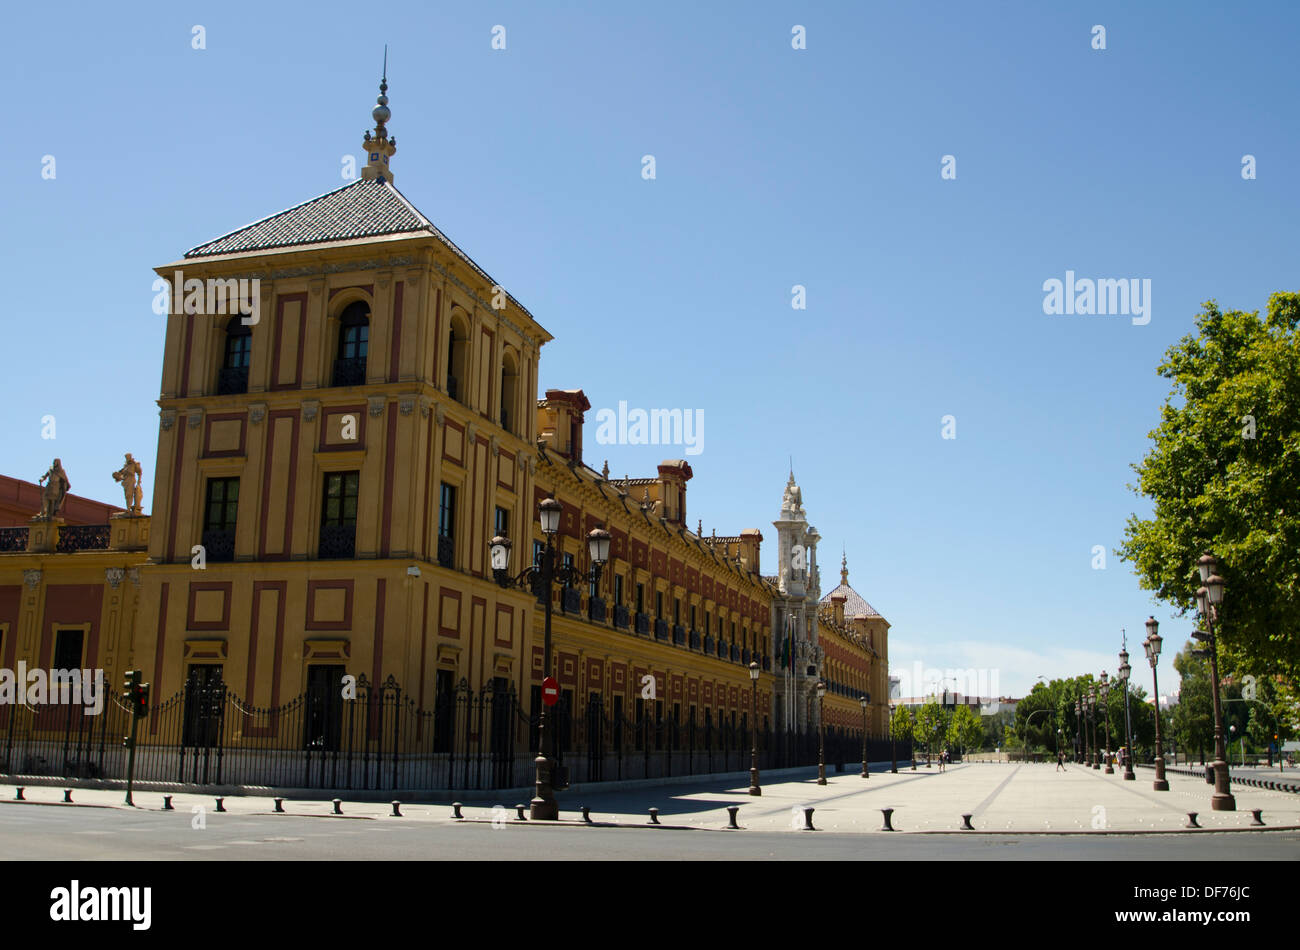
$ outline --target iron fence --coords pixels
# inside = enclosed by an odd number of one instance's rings
[[[465,680],[437,696],[431,708],[423,708],[390,677],[378,685],[361,676],[347,695],[338,687],[312,689],[277,707],[253,707],[221,681],[194,681],[152,706],[137,728],[135,780],[199,786],[212,785],[349,790],[481,790],[525,787],[533,783],[539,731],[538,715],[522,703],[513,685],[488,685],[476,691]],[[574,783],[747,771],[752,749],[757,743],[760,770],[817,764],[818,733],[755,733],[744,723],[685,720],[655,714],[649,703],[642,714],[628,717],[606,707],[603,696],[593,693],[582,709],[570,709],[564,699],[547,713],[546,748]],[[76,705],[0,706],[0,774],[96,779],[125,779],[127,755],[121,739],[130,733],[131,712],[110,694],[100,715],[89,716]],[[831,727],[826,730],[827,769],[861,761],[862,736]],[[888,762],[892,748],[887,737],[868,737],[868,759]],[[895,749],[900,760],[910,757],[910,746],[900,742]]]

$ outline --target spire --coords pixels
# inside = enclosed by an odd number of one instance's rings
[[[376,107],[372,111],[372,117],[376,123],[373,136],[370,131],[366,131],[363,144],[367,155],[367,163],[362,171],[362,179],[393,182],[393,176],[389,168],[389,159],[396,151],[396,139],[389,137],[386,124],[392,116],[388,105],[386,71],[387,48],[385,45],[383,70]]]
[[[849,586],[847,563],[846,553],[842,552],[841,583],[844,586]]]

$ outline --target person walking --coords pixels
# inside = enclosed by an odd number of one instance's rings
[[[1057,771],[1063,771],[1064,769],[1063,765],[1064,761],[1064,754],[1058,751],[1058,760]]]

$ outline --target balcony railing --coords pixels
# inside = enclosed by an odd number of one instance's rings
[[[620,604],[615,606],[614,611],[614,627],[622,629],[627,629],[630,624],[630,613],[629,608],[625,605]]]
[[[667,640],[669,635],[669,628],[667,622],[662,619],[656,619],[654,627],[656,640]]]
[[[366,357],[339,359],[334,362],[333,379],[332,386],[339,387],[364,385],[366,378]]]
[[[684,626],[677,624],[672,627],[673,644],[681,646],[686,644],[686,631]]]
[[[29,527],[7,527],[0,529],[0,553],[26,552],[28,546],[29,538]]]
[[[588,604],[588,616],[591,621],[597,623],[605,623],[607,614],[606,602],[602,597],[589,597]]]
[[[319,555],[320,559],[352,559],[355,555],[355,524],[348,525],[323,525],[321,529]]]
[[[730,657],[732,661],[737,662],[740,660],[740,649],[737,645],[733,643],[730,649]]]
[[[235,531],[226,529],[214,530],[205,530],[202,535],[202,543],[205,550],[206,560],[212,562],[228,562],[234,560],[234,551]]]
[[[439,536],[437,543],[437,561],[440,567],[450,569],[454,567],[454,538],[446,536]]]
[[[60,528],[56,551],[60,553],[72,553],[84,550],[103,550],[108,548],[111,540],[111,527],[107,525],[66,525]]]
[[[637,613],[635,616],[635,633],[642,635],[648,635],[650,632],[650,623],[648,615],[644,613]]]
[[[704,653],[711,655],[715,653],[715,641],[711,634],[705,637],[703,641],[703,649]]]
[[[217,385],[217,395],[242,394],[248,392],[248,367],[224,367],[219,370]]]
[[[578,589],[570,587],[562,588],[561,606],[563,611],[567,613],[579,613],[581,609],[581,594]]]
[[[747,665],[751,662],[750,650],[747,648],[743,648],[741,655],[741,662]]]
[[[692,629],[689,634],[689,648],[692,650],[700,650],[701,638],[699,632],[696,630]]]
[[[763,655],[761,665],[763,671],[770,671],[770,657],[767,655]]]
[[[716,653],[718,657],[723,658],[727,657],[727,645],[725,641],[719,639],[717,643],[717,648]]]

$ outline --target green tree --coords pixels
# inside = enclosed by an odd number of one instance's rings
[[[1207,548],[1217,555],[1226,584],[1216,632],[1220,637],[1220,673],[1282,674],[1291,685],[1300,677],[1300,505],[1300,395],[1300,293],[1275,293],[1269,298],[1266,318],[1257,312],[1221,311],[1214,301],[1206,302],[1197,318],[1197,331],[1168,350],[1157,372],[1172,382],[1148,454],[1134,469],[1139,477],[1135,492],[1152,500],[1152,517],[1130,516],[1119,555],[1133,564],[1142,586],[1185,612],[1193,608],[1200,581],[1195,561]]]
[[[1189,641],[1175,656],[1172,666],[1181,675],[1178,702],[1171,710],[1166,721],[1166,730],[1186,754],[1197,752],[1204,763],[1207,748],[1213,749],[1213,713],[1210,674],[1207,660],[1192,655],[1193,643]]]
[[[908,743],[913,741],[913,718],[909,709],[901,703],[893,708],[890,720],[890,728],[891,738],[897,743]]]
[[[947,717],[946,711],[941,707],[937,699],[932,699],[917,712],[914,724],[914,741],[919,742],[925,745],[928,764],[931,754],[935,751],[936,745],[946,733]]]
[[[957,706],[952,714],[948,725],[946,739],[948,745],[963,752],[968,749],[976,749],[984,737],[984,728],[979,716],[968,706],[963,704]]]

